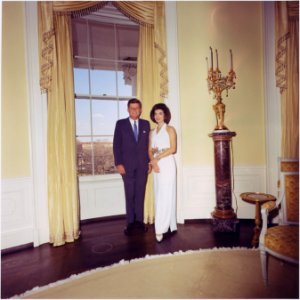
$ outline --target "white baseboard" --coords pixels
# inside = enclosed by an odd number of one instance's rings
[[[213,211],[216,204],[215,191],[215,182],[214,167],[183,167],[183,188],[184,192],[182,204],[184,219],[202,219],[211,218],[211,212]],[[265,174],[266,170],[265,166],[239,166],[234,168],[234,189],[232,197],[232,206],[236,211],[236,203],[238,207],[237,214],[238,218],[254,218],[255,212],[255,207],[250,204],[246,203],[240,199],[239,195],[244,192],[266,192],[266,178]]]
[[[2,179],[2,188],[1,195],[2,199],[1,204],[1,249],[4,249],[30,243],[34,241],[34,231],[33,208],[32,181],[32,177],[24,177],[24,178]]]

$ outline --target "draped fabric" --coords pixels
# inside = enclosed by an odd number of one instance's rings
[[[108,3],[108,1],[44,1],[40,4],[39,15],[39,38],[40,60],[40,83],[42,91],[48,91],[50,86],[52,69],[52,62],[54,50],[52,44],[54,36],[53,15],[72,15],[73,17],[85,15],[93,11],[100,9]],[[156,1],[112,1],[112,4],[124,14],[139,25],[152,28],[154,39],[154,49],[156,61],[154,63],[158,65],[158,75],[155,76],[155,80],[159,82],[160,91],[159,95],[161,99],[167,97],[168,91],[166,48],[165,17],[164,2]]]
[[[43,52],[46,56],[51,67],[51,75],[49,69],[48,81],[43,82],[47,84],[48,96],[48,197],[50,242],[55,246],[59,246],[65,244],[65,242],[72,242],[79,237],[79,207],[78,186],[76,170],[75,123],[75,110],[73,80],[73,65],[70,23],[70,16],[59,16],[54,14],[52,20],[53,28],[47,34],[47,41],[49,49]],[[45,16],[45,10],[50,8],[51,4],[45,3],[44,8],[41,2],[39,2],[39,16]],[[50,21],[44,20],[45,24],[49,25]],[[51,49],[53,55],[49,55]]]
[[[288,2],[275,2],[275,19],[276,41],[276,86],[280,88],[281,98],[281,103],[282,143],[281,156],[284,158],[291,158],[295,159],[299,158],[299,3],[294,1]]]
[[[75,115],[72,48],[70,18],[85,15],[106,5],[109,1],[43,1],[38,3],[40,76],[41,91],[48,93],[48,190],[49,212],[50,242],[57,246],[62,245],[66,242],[71,242],[79,237],[79,206],[78,185],[76,171]],[[149,119],[149,113],[154,103],[162,101],[167,95],[167,75],[164,8],[164,2],[140,2],[132,1],[128,2],[112,2],[121,12],[140,25],[140,36],[138,60],[137,82],[138,90],[137,95],[143,102],[144,118]],[[145,201],[145,221],[153,223],[154,215],[154,206],[152,182],[149,178]]]
[[[137,94],[139,98],[143,100],[143,106],[144,118],[149,119],[150,112],[152,108],[155,103],[159,102],[159,83],[155,79],[155,74],[157,74],[158,65],[151,62],[155,61],[154,37],[152,28],[145,26],[141,26],[140,29],[139,44],[138,55],[137,78]],[[148,223],[153,224],[154,222],[155,211],[154,210],[154,202],[153,177],[152,173],[149,174],[146,189],[144,205],[144,223]]]

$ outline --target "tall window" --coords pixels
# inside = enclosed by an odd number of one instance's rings
[[[86,17],[73,19],[72,23],[74,62],[74,76],[76,120],[77,165],[78,176],[115,173],[112,143],[115,124],[118,119],[127,117],[127,100],[136,96],[136,70],[138,46],[139,27],[120,13],[112,6],[108,6],[100,11]]]

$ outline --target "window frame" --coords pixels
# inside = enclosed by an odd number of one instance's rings
[[[76,59],[86,61],[88,66],[88,86],[89,93],[87,94],[75,93],[75,81],[74,84],[74,90],[75,112],[76,112],[76,99],[89,101],[89,109],[90,135],[81,134],[77,134],[77,127],[75,135],[76,139],[86,138],[90,139],[89,143],[91,144],[91,154],[92,174],[84,175],[79,174],[78,169],[78,157],[76,152],[76,169],[78,178],[83,182],[90,181],[98,181],[100,178],[105,180],[120,178],[118,173],[97,174],[95,168],[95,152],[94,145],[95,139],[100,138],[100,139],[105,138],[113,139],[113,134],[105,135],[107,134],[94,134],[93,123],[93,106],[92,102],[96,100],[111,101],[117,101],[117,117],[116,121],[120,119],[120,102],[127,101],[132,98],[136,97],[136,95],[126,96],[119,95],[118,73],[119,69],[118,66],[125,63],[137,66],[137,59],[133,61],[123,60],[119,59],[118,54],[119,47],[117,39],[118,34],[117,29],[117,25],[124,25],[139,28],[138,24],[132,23],[129,19],[127,24],[121,24],[117,18],[106,21],[99,18],[98,22],[100,23],[113,25],[114,35],[114,44],[115,48],[114,55],[114,59],[107,59],[91,57],[91,50],[90,29],[91,31],[89,16],[81,18],[86,20],[87,40],[88,56],[74,56],[74,60]],[[93,95],[91,87],[91,71],[93,70],[91,67],[91,62],[98,62],[96,61],[108,62],[114,64],[115,69],[113,70],[115,74],[115,85],[116,95]],[[93,16],[92,20],[93,22],[97,21]],[[75,70],[75,66],[73,66],[73,70]]]

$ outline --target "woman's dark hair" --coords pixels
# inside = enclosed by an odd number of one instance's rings
[[[141,101],[136,98],[133,98],[129,100],[127,104],[128,109],[129,108],[130,104],[134,104],[135,103],[139,104],[140,108],[142,108],[142,104]]]
[[[170,124],[169,123],[171,119],[171,114],[169,108],[163,103],[159,103],[154,105],[150,113],[150,117],[153,122],[158,123],[155,120],[154,115],[156,110],[162,110],[164,114],[164,122],[168,124]]]

